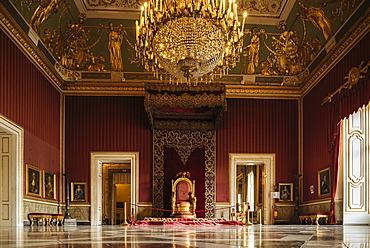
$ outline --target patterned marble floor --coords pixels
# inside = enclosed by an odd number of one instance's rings
[[[0,227],[0,247],[28,247],[79,248],[92,247],[96,248],[117,247],[157,248],[162,247],[181,248],[204,247],[210,248],[231,247],[282,247],[286,248],[297,247],[335,247],[370,248],[370,226],[321,226],[265,225],[254,225],[252,226],[140,226],[101,226],[97,227],[91,226],[65,227],[16,227],[12,228]]]

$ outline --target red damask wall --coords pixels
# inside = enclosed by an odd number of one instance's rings
[[[298,100],[276,100],[254,99],[227,99],[227,110],[224,114],[217,131],[216,167],[216,188],[217,202],[229,202],[229,153],[276,153],[276,183],[283,182],[295,182],[294,176],[298,171]]]
[[[65,112],[66,113],[65,124],[65,153],[66,173],[71,174],[70,182],[90,182],[90,152],[95,151],[108,151],[139,152],[140,173],[139,178],[140,187],[139,192],[139,201],[144,202],[152,202],[152,138],[150,126],[148,118],[144,108],[144,97],[102,96],[67,96]]]
[[[342,96],[344,105],[339,109],[331,103],[321,105],[322,101],[328,94],[333,92],[341,85],[346,82],[345,76],[347,76],[350,69],[354,67],[358,67],[362,61],[366,64],[370,59],[370,35],[368,34],[321,80],[321,82],[306,95],[303,100],[304,110],[303,136],[304,146],[304,155],[303,164],[304,168],[303,175],[303,201],[318,200],[317,189],[318,186],[317,171],[332,166],[331,150],[332,140],[335,126],[340,120],[359,108],[370,100],[369,74],[364,78],[351,90],[342,90],[342,94],[348,94],[348,96]],[[310,194],[309,188],[312,184],[316,189],[314,194]],[[333,114],[334,109],[336,114]]]
[[[59,175],[60,167],[60,94],[45,78],[7,36],[0,30],[0,108],[0,114],[14,122],[24,129],[24,164],[28,164],[55,174]]]

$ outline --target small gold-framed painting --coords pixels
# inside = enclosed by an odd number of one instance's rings
[[[318,196],[321,197],[329,197],[331,194],[330,167],[328,167],[324,169],[318,171]]]
[[[293,183],[280,183],[278,184],[280,196],[279,197],[279,201],[293,201]]]
[[[84,182],[72,182],[71,185],[71,201],[78,201],[82,202],[86,201],[86,193],[87,195],[86,183]]]
[[[50,173],[44,170],[43,173],[43,182],[44,188],[43,192],[44,194],[44,198],[49,199],[56,199],[56,175],[52,173]]]
[[[42,195],[42,175],[41,170],[33,166],[27,164],[26,167],[26,194],[28,195],[41,197]]]

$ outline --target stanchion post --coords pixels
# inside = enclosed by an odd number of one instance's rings
[[[250,222],[250,210],[249,212],[250,208],[249,202],[246,202],[247,207],[246,208],[247,219],[247,223],[245,224],[250,225],[254,224]]]
[[[127,213],[126,202],[124,202],[124,222],[119,225],[126,226],[130,225],[129,224],[127,221]]]
[[[231,220],[234,220],[235,214],[235,210],[232,206],[231,211]]]
[[[260,208],[258,212],[259,214],[259,224],[262,225],[262,212]]]

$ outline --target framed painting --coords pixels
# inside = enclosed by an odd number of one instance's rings
[[[85,202],[86,200],[86,193],[87,195],[86,188],[86,183],[84,182],[72,182],[71,185],[71,201],[76,201]]]
[[[56,175],[52,173],[46,172],[48,171],[43,171],[43,186],[44,184],[43,193],[43,197],[47,199],[56,199]]]
[[[318,171],[318,196],[321,197],[329,197],[331,194],[330,167],[323,169]]]
[[[278,184],[280,196],[279,197],[279,201],[293,201],[293,183],[280,183]]]
[[[41,197],[42,195],[42,175],[41,170],[37,168],[27,164],[26,167],[26,194],[28,195]]]

